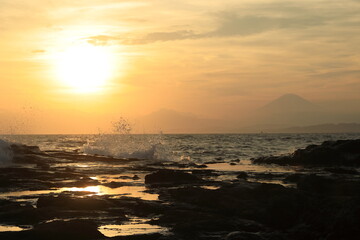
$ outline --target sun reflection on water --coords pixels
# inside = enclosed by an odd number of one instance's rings
[[[167,229],[156,225],[152,225],[143,223],[141,224],[133,224],[113,225],[105,225],[100,227],[99,230],[102,233],[106,236],[109,237],[123,236],[136,235],[144,234],[159,233],[159,232],[166,233]]]
[[[63,188],[62,191],[81,192],[91,192],[97,195],[101,195],[106,194],[101,191],[101,186],[87,186],[89,187],[80,188],[76,187],[68,188]]]
[[[146,187],[142,186],[125,186],[117,188],[111,188],[99,185],[97,186],[90,186],[82,188],[75,187],[69,188],[63,188],[59,191],[62,192],[66,191],[75,192],[88,192],[92,193],[88,195],[109,195],[126,196],[140,198],[144,200],[158,200],[158,194],[154,194],[145,192],[146,191]]]
[[[169,229],[157,225],[147,224],[150,219],[144,218],[140,218],[131,216],[129,220],[130,221],[125,222],[120,225],[111,224],[109,225],[103,225],[98,228],[100,232],[104,234],[107,237],[125,236],[136,235],[145,234],[160,233],[166,235],[170,234],[169,233]]]
[[[13,232],[26,230],[25,228],[22,228],[18,226],[2,225],[0,225],[0,232],[9,232],[9,231]]]

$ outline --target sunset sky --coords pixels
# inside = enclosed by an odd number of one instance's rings
[[[250,109],[257,108],[286,93],[295,93],[317,103],[342,108],[356,109],[355,103],[360,103],[360,0],[326,1],[315,0],[293,1],[256,0],[192,1],[156,0],[152,1],[68,0],[57,1],[43,0],[0,0],[0,122],[3,132],[14,131],[18,133],[74,133],[97,132],[119,116],[134,118],[162,109],[191,113],[204,118],[225,119],[229,118],[240,119],[242,114]]]

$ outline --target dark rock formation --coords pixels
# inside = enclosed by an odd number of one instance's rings
[[[237,176],[238,179],[245,179],[245,181],[248,177],[248,174],[245,172],[239,172]]]
[[[303,149],[299,149],[295,151],[292,155],[288,156],[278,156],[262,157],[252,160],[256,164],[268,164],[291,165],[337,165],[356,166],[360,165],[360,139],[355,140],[349,140],[327,141],[324,142],[320,145],[311,145]]]
[[[195,175],[181,171],[171,170],[167,170],[163,169],[165,170],[160,170],[154,173],[145,176],[145,184],[179,184],[194,183],[198,183],[202,181],[202,179],[201,179]]]
[[[305,175],[303,174],[296,173],[294,174],[289,175],[282,181],[285,183],[296,183]]]
[[[323,177],[312,174],[310,175],[306,175],[302,177],[298,180],[297,185],[298,189],[316,194],[336,196],[355,196],[360,197],[360,181],[333,178],[329,177]]]
[[[0,168],[0,191],[6,194],[21,191],[29,192],[30,195],[0,199],[0,223],[21,226],[32,226],[32,229],[19,232],[0,232],[0,239],[13,240],[73,240],[139,239],[185,240],[285,240],[322,239],[326,240],[345,239],[356,239],[360,234],[360,183],[359,172],[352,165],[359,166],[359,140],[347,141],[327,142],[298,150],[292,156],[263,158],[257,163],[270,163],[300,165],[305,167],[296,167],[297,173],[279,172],[227,172],[204,169],[178,170],[191,165],[172,165],[165,162],[154,164],[150,162],[137,160],[133,162],[94,156],[86,156],[75,153],[61,152],[38,153],[36,148],[19,147],[12,150],[19,154],[19,161],[36,163],[31,166],[16,166]],[[116,188],[124,185],[144,187],[143,175],[145,175],[146,193],[159,194],[159,200],[148,200],[115,194],[97,195],[91,192],[73,192],[51,193],[53,188],[57,191],[63,187],[103,185]],[[147,223],[169,228],[171,235],[162,235],[162,232],[127,236],[105,237],[97,229],[97,223],[106,224],[121,224],[125,221],[131,221],[138,218],[140,224]],[[277,184],[269,184],[259,183],[265,179],[293,183],[290,188]],[[77,166],[80,162],[103,162],[96,167],[81,168]],[[121,182],[113,181],[113,176],[119,176],[118,179],[135,180]],[[248,174],[258,183],[246,181]],[[47,194],[30,191],[48,189]],[[93,180],[92,176],[103,176],[98,180]],[[110,162],[117,166],[105,165]],[[36,207],[32,205],[37,198]],[[163,170],[170,167],[174,170]],[[236,175],[239,180],[233,180]]]
[[[101,210],[106,209],[112,206],[114,206],[108,201],[104,199],[94,197],[84,197],[82,198],[69,196],[65,194],[61,194],[58,196],[40,196],[37,202],[37,208],[52,207],[61,209],[78,210]]]
[[[17,232],[10,232],[0,233],[0,238],[8,240],[18,239],[29,240],[50,240],[48,239],[57,240],[65,240],[63,239],[72,240],[93,240],[104,239],[104,237],[97,229],[97,225],[95,222],[88,220],[71,220],[69,221],[51,221],[53,222],[39,224],[34,227],[34,229],[25,231]]]
[[[104,236],[97,230],[98,225],[94,222],[87,220],[72,220],[70,221],[55,221],[38,225],[31,231],[35,233],[33,234],[39,236],[39,239],[46,238],[48,239],[50,235],[52,239],[79,239],[77,240],[84,239],[98,239]]]
[[[329,168],[324,168],[324,172],[325,171],[336,174],[344,174],[355,175],[359,175],[359,173],[356,169],[350,168],[334,167],[327,167]]]
[[[225,238],[225,240],[265,240],[260,234],[256,233],[252,233],[236,231],[237,232],[232,232],[228,234]]]
[[[294,189],[289,189],[280,185],[270,184],[246,183],[229,185],[216,190],[211,190],[194,187],[189,187],[177,189],[169,189],[166,194],[161,194],[160,197],[168,198],[169,197],[177,201],[192,204],[201,208],[206,208],[223,216],[238,216],[238,217],[256,221],[279,229],[288,227],[296,224],[306,201],[306,197]]]

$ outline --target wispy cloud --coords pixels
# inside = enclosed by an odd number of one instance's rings
[[[250,5],[246,8],[235,8],[231,10],[226,10],[213,13],[208,13],[207,16],[210,20],[213,29],[206,31],[195,31],[196,24],[191,24],[187,29],[179,29],[167,31],[166,25],[163,26],[164,31],[158,31],[150,32],[145,34],[129,32],[125,35],[111,34],[107,36],[90,36],[88,39],[90,43],[97,44],[119,44],[130,45],[147,44],[164,41],[175,41],[189,39],[198,39],[220,37],[218,38],[235,37],[233,36],[244,37],[254,35],[270,31],[304,31],[311,28],[315,29],[321,27],[340,25],[347,23],[357,24],[358,20],[356,19],[357,13],[348,8],[342,11],[336,11],[332,8],[319,8],[313,9],[303,4],[291,4],[287,3],[281,4],[277,2],[261,5]]]

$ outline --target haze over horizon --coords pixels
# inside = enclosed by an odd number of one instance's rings
[[[277,1],[273,0],[217,1],[167,1],[163,0],[145,1],[138,0],[120,1],[113,0],[41,1],[0,0],[0,81],[0,133],[94,133],[111,130],[111,123],[124,116],[134,123],[137,132],[152,132],[161,130],[173,132],[226,132],[259,131],[267,125],[281,128],[330,123],[360,123],[360,51],[359,47],[360,37],[360,2],[356,0],[334,1]],[[299,96],[293,105],[287,106],[286,102],[291,102],[290,93]],[[287,96],[284,102],[275,101],[283,96]]]

